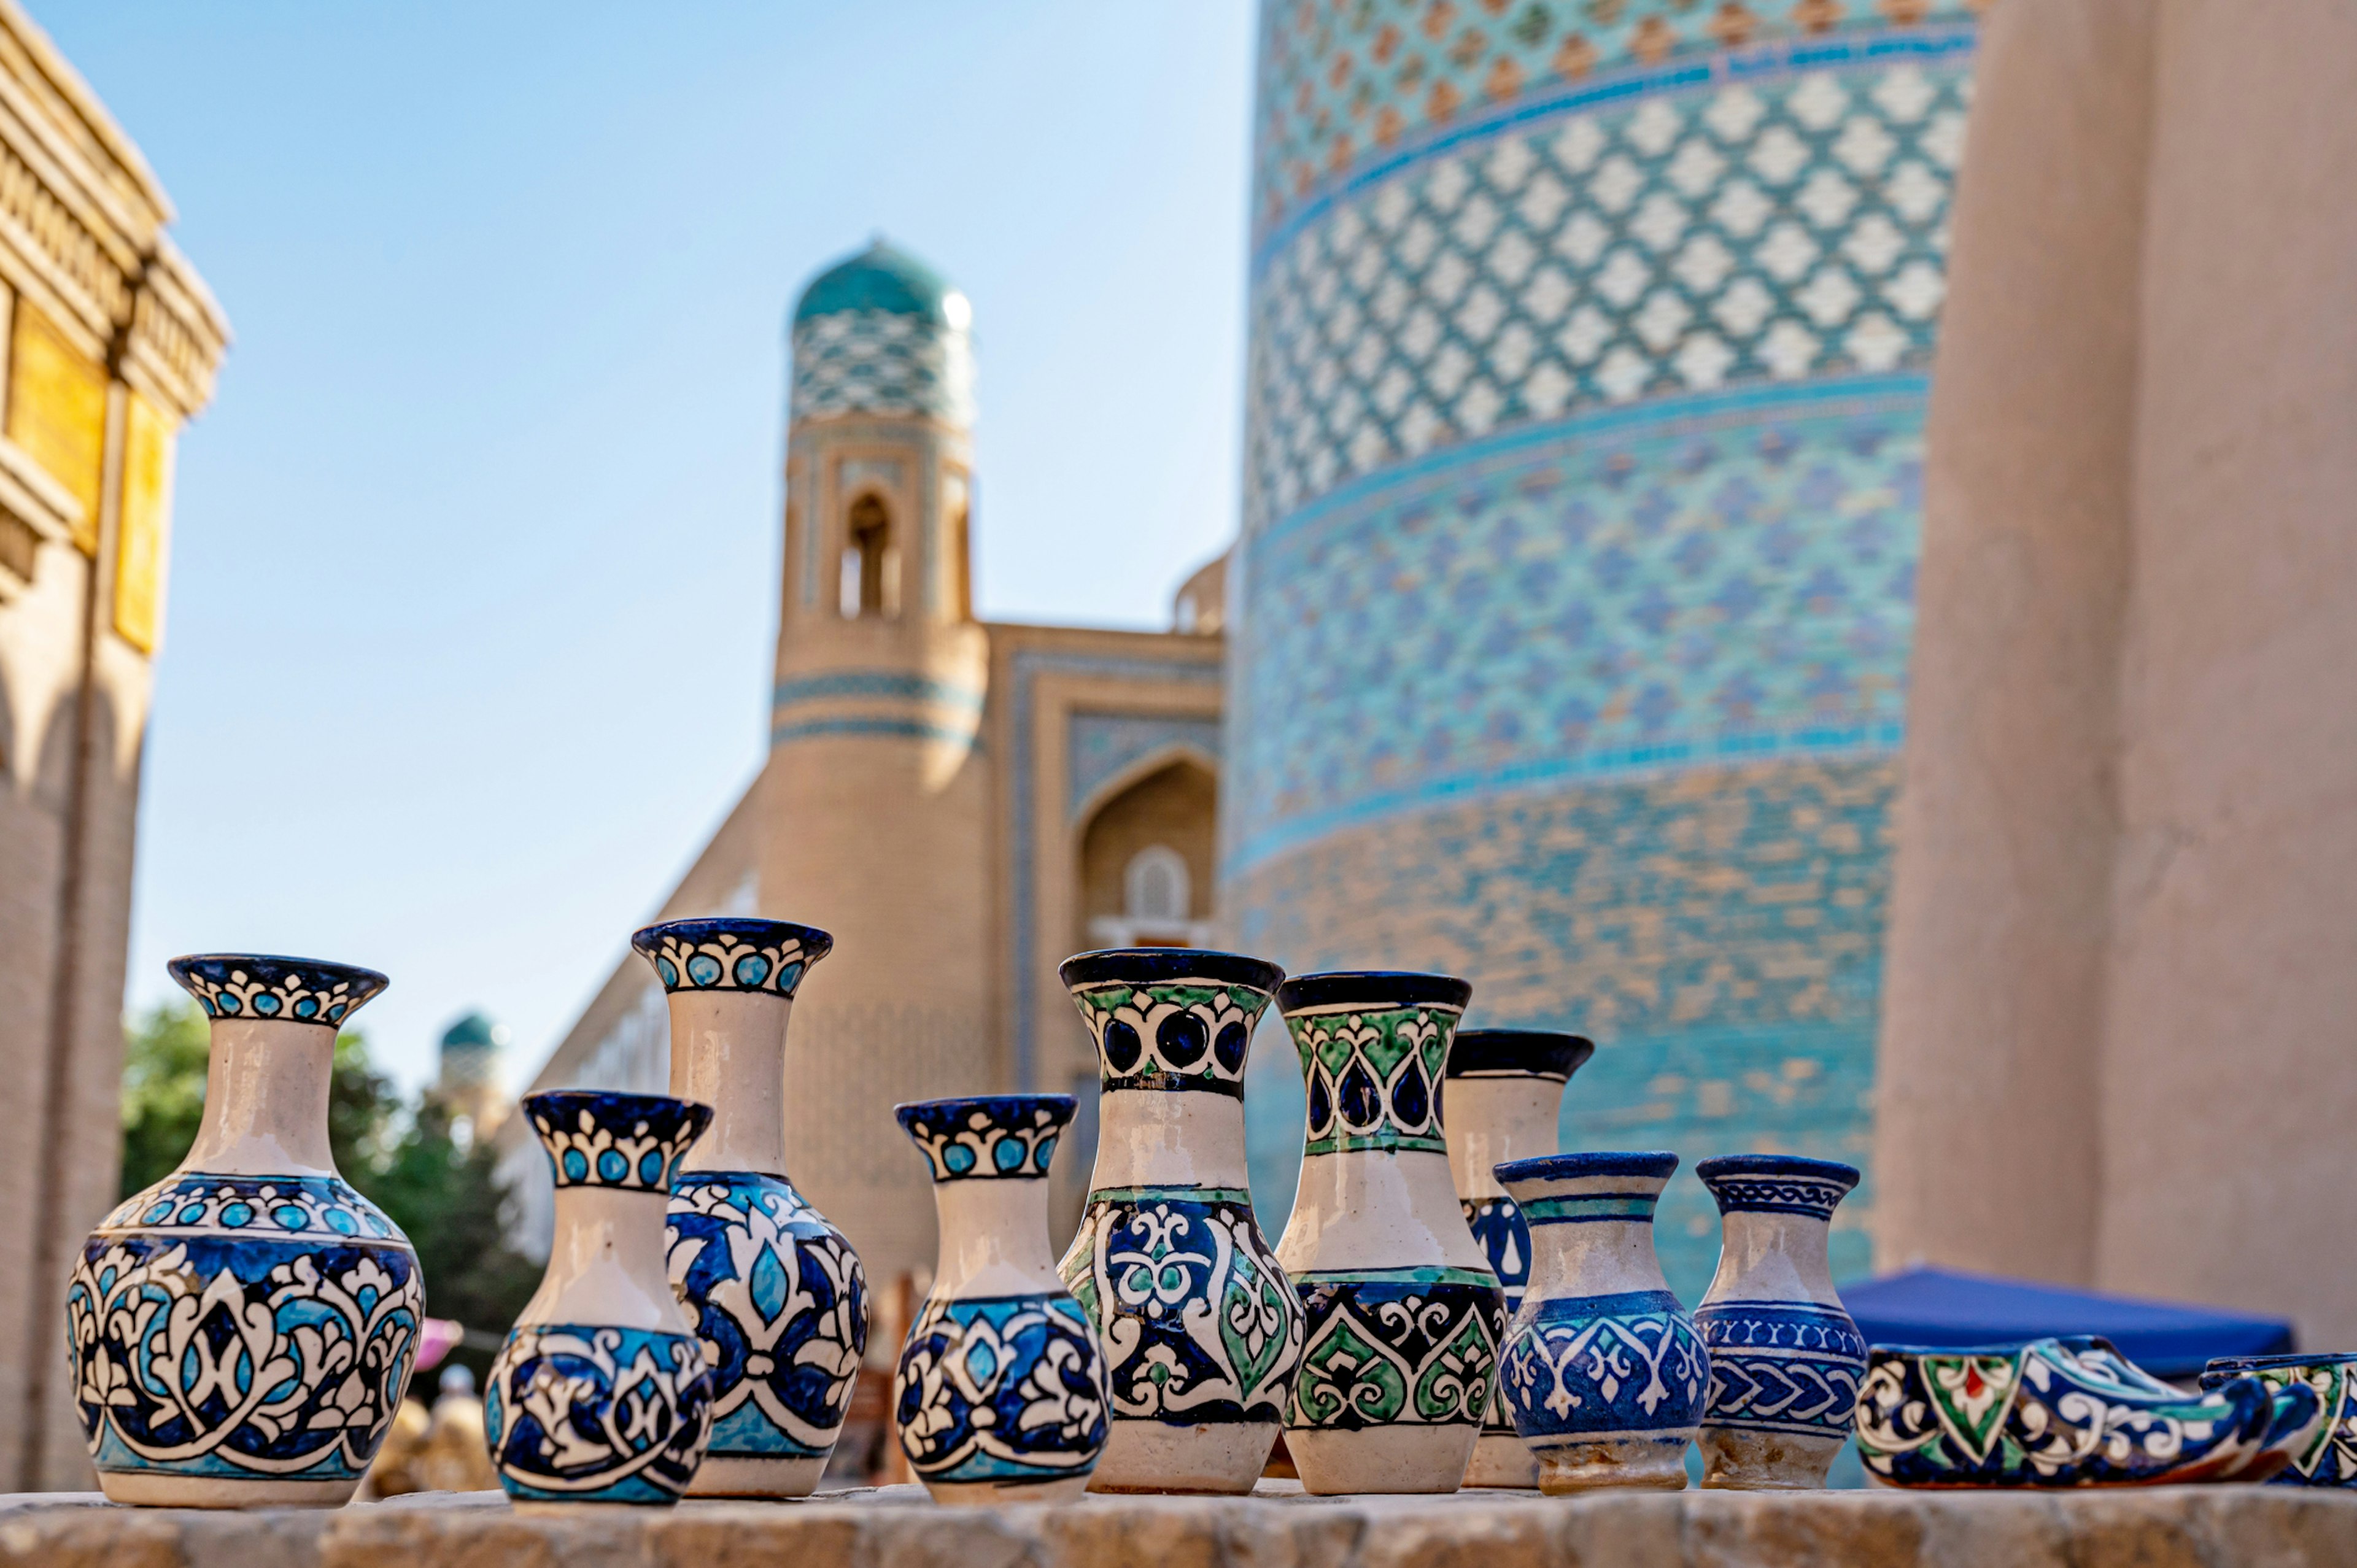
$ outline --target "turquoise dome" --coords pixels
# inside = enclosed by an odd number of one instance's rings
[[[443,1050],[492,1050],[503,1043],[503,1032],[485,1015],[479,1011],[472,1012],[455,1022],[443,1035],[440,1044]]]
[[[792,317],[795,325],[821,317],[856,310],[924,318],[942,327],[958,328],[966,326],[965,300],[953,286],[926,264],[890,245],[879,237],[866,249],[822,273],[803,289]]]

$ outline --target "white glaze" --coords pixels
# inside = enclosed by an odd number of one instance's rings
[[[1467,1201],[1507,1196],[1492,1172],[1495,1165],[1556,1152],[1559,1111],[1567,1083],[1563,1079],[1519,1074],[1448,1079],[1446,1085],[1445,1115],[1452,1179],[1458,1197]]]
[[[1276,1252],[1279,1263],[1297,1278],[1311,1271],[1440,1266],[1488,1271],[1488,1261],[1469,1230],[1450,1180],[1448,1156],[1435,1151],[1358,1150],[1309,1156],[1303,1161],[1295,1207]]]
[[[178,1171],[220,1175],[330,1176],[337,1175],[327,1133],[336,1029],[329,1026],[292,1021],[222,1018],[212,1021],[206,1098],[199,1133]]]
[[[555,1225],[551,1254],[541,1285],[517,1317],[517,1325],[573,1325],[629,1327],[686,1335],[694,1332],[669,1285],[664,1258],[664,1193],[570,1185],[555,1189]]]
[[[774,993],[713,990],[675,990],[668,997],[672,1047],[669,1092],[674,1097],[710,1105],[715,1112],[712,1125],[681,1161],[680,1171],[745,1171],[784,1176],[784,1059],[791,1000]]]

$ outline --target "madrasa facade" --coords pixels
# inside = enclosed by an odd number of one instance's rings
[[[1119,632],[977,622],[967,592],[974,476],[967,302],[917,262],[879,247],[820,275],[794,309],[777,679],[769,763],[662,912],[760,911],[838,935],[797,1002],[790,1047],[791,1173],[885,1277],[931,1262],[931,1204],[885,1112],[893,1101],[995,1086],[1092,1091],[1093,1064],[1053,972],[1067,952],[1116,943],[1218,940],[1286,966],[1440,969],[1474,982],[1471,1022],[1575,1029],[1600,1044],[1566,1098],[1566,1146],[1793,1151],[1870,1163],[1880,967],[1919,531],[1924,410],[1977,23],[1964,0],[1296,0],[1264,6],[1254,153],[1243,526],[1231,552],[1182,589],[1170,632]],[[662,994],[635,958],[618,967],[538,1081],[655,1088],[666,1082]],[[1258,1040],[1246,1091],[1256,1204],[1281,1225],[1301,1146],[1299,1072],[1273,1020]],[[1706,1197],[1674,1183],[1657,1227],[1673,1283],[1699,1291],[1717,1246]],[[1834,1237],[1837,1274],[1868,1267],[1872,1170]],[[1090,1143],[1085,1114],[1062,1180],[1074,1215]],[[521,1144],[510,1151],[520,1183],[545,1182]]]

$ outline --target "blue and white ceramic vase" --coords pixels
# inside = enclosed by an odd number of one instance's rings
[[[842,1234],[800,1195],[786,1176],[783,1146],[786,1035],[792,997],[810,967],[831,951],[832,937],[811,928],[756,918],[667,921],[635,932],[632,946],[654,966],[668,995],[673,1095],[713,1107],[712,1127],[682,1159],[668,1205],[666,1252],[670,1278],[713,1369],[711,1439],[688,1494],[698,1497],[802,1497],[815,1489],[839,1435],[866,1342],[868,1305],[860,1262]]]
[[[928,1162],[933,1179],[941,1246],[931,1290],[911,1326],[898,1363],[893,1396],[896,1430],[912,1470],[938,1503],[1065,1500],[1081,1497],[1108,1440],[1105,1363],[1088,1316],[1058,1277],[1048,1235],[1049,1172],[1060,1132],[1071,1122],[1075,1103],[1071,1096],[1018,1094],[933,1101],[899,1105],[895,1116]]]
[[[202,1123],[188,1156],[171,1176],[119,1206],[87,1240],[69,1285],[66,1305],[74,1401],[103,1490],[113,1502],[178,1507],[339,1506],[353,1495],[398,1410],[414,1363],[425,1298],[414,1251],[393,1221],[339,1177],[329,1148],[328,1118],[334,1046],[339,1027],[388,983],[382,973],[353,966],[270,955],[222,954],[176,958],[167,967],[210,1018],[210,1049]]]
[[[1722,1247],[1717,1273],[1694,1316],[1710,1358],[1711,1379],[1700,1436],[1705,1487],[1743,1489],[1800,1489],[1824,1487],[1830,1466],[1852,1430],[1858,1390],[1867,1368],[1866,1343],[1833,1286],[1827,1257],[1827,1236],[1834,1209],[1861,1178],[1848,1165],[1796,1156],[1739,1154],[1706,1160],[1695,1168],[1722,1215]]]
[[[1534,1263],[1521,1306],[1507,1328],[1500,1369],[1502,1400],[1518,1433],[1539,1458],[1541,1489],[1554,1496],[1619,1485],[1678,1490],[1686,1485],[1684,1455],[1703,1415],[1711,1366],[1695,1326],[1668,1287],[1653,1244],[1652,1219],[1660,1193],[1679,1162],[1670,1153],[1587,1153],[1558,1155],[1509,1163],[1495,1171],[1530,1228]]]
[[[1060,1271],[1098,1331],[1109,1363],[1112,1431],[1089,1487],[1096,1491],[1246,1494],[1256,1485],[1284,1420],[1303,1345],[1305,1312],[1253,1217],[1245,1151],[1243,1079],[1253,1030],[1283,975],[1277,965],[1241,955],[1178,949],[1100,951],[1066,960],[1060,971],[1100,1052],[1099,1154],[1081,1224]]]
[[[2270,1485],[2357,1487],[2357,1356],[2337,1352],[2212,1359],[2199,1380],[2205,1394],[2243,1377],[2256,1377],[2273,1395],[2295,1383],[2305,1384],[2318,1394],[2323,1416],[2310,1439],[2293,1455],[2291,1463],[2275,1476]]]
[[[703,1348],[670,1285],[664,1263],[664,1209],[679,1163],[712,1119],[710,1107],[663,1096],[577,1090],[528,1095],[521,1107],[551,1159],[554,1182],[554,1233],[546,1273],[491,1365],[485,1398],[486,1439],[502,1486],[518,1505],[670,1505],[685,1494],[703,1457],[709,1432],[712,1380]]]
[[[1308,1081],[1305,1152],[1295,1206],[1276,1254],[1307,1308],[1306,1344],[1286,1424],[1286,1444],[1306,1489],[1318,1494],[1456,1491],[1462,1482],[1491,1395],[1503,1310],[1500,1288],[1465,1220],[1451,1182],[1441,1114],[1441,1082],[1452,1036],[1472,989],[1466,981],[1436,974],[1339,972],[1293,978],[1276,995]]]
[[[1489,1029],[1458,1031],[1444,1068],[1447,1133],[1452,1178],[1469,1228],[1499,1281],[1508,1317],[1519,1309],[1530,1267],[1530,1234],[1514,1202],[1493,1175],[1498,1164],[1556,1152],[1560,1106],[1569,1077],[1594,1053],[1593,1042],[1577,1035],[1545,1031]],[[1538,1484],[1538,1462],[1512,1427],[1494,1386],[1465,1480],[1467,1487],[1533,1487]]]

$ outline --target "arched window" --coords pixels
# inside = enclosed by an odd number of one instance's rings
[[[889,516],[882,500],[872,493],[860,496],[850,507],[846,521],[846,543],[843,558],[840,599],[841,613],[847,618],[887,618],[896,607],[893,577],[897,564],[892,547]]]
[[[1129,920],[1143,924],[1181,924],[1189,919],[1191,890],[1186,860],[1176,851],[1159,843],[1139,850],[1128,863],[1125,872],[1125,915]]]

